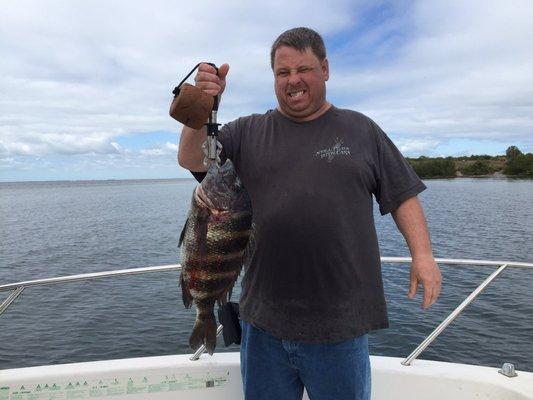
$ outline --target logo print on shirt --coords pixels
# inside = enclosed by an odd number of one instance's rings
[[[316,157],[322,159],[327,158],[327,162],[330,163],[336,156],[341,155],[350,155],[350,148],[346,146],[343,146],[343,140],[337,137],[335,139],[335,144],[330,148],[321,150],[316,152]]]

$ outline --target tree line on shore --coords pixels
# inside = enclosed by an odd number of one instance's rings
[[[464,176],[483,176],[495,174],[500,174],[510,176],[533,177],[533,153],[522,153],[518,147],[511,146],[506,149],[506,154],[501,156],[479,155],[456,157],[441,157],[433,158],[422,156],[415,158],[407,158],[408,161],[420,178],[434,178]]]

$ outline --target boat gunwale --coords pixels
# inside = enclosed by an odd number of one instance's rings
[[[63,276],[23,281],[0,285],[0,292],[5,291],[13,290],[19,287],[26,287],[50,284],[73,282],[110,277],[172,271],[179,270],[182,268],[180,264],[170,264],[166,265],[144,267],[115,270],[109,270],[97,272]],[[490,267],[498,267],[502,265],[508,265],[506,267],[533,269],[533,263],[508,261],[483,260],[471,259],[459,259],[435,258],[436,264],[455,266],[459,265],[473,267],[477,266]],[[412,263],[412,257],[381,257],[381,262],[387,264],[402,263]]]

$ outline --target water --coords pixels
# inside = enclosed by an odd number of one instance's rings
[[[163,180],[159,181],[133,181],[0,183],[0,283],[115,269],[170,264],[180,261],[177,242],[189,205],[191,192],[196,183],[192,180]],[[0,318],[0,369],[107,359],[190,353],[187,342],[195,316],[194,311],[184,309],[178,284],[178,271],[27,289]],[[533,217],[531,211],[533,200],[533,181],[501,179],[426,180],[428,189],[420,196],[426,212],[435,254],[439,257],[533,261]],[[521,370],[533,371],[533,270],[508,269],[422,354],[422,358],[494,366],[500,366],[502,362],[513,362]],[[384,275],[391,329],[371,333],[371,354],[404,357],[408,353],[495,268],[475,268],[443,267],[443,289],[439,302],[426,312],[420,309],[420,294],[414,302],[407,299],[408,269],[406,265],[384,265]],[[381,217],[375,212],[382,256],[409,256],[408,251],[390,216]],[[219,341],[217,351],[235,351],[236,347],[225,348]],[[0,291],[0,302],[9,294]]]

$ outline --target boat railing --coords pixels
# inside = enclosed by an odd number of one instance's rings
[[[483,290],[507,268],[526,268],[533,269],[533,263],[505,261],[435,258],[437,263],[443,265],[477,267],[498,267],[469,294],[462,303],[455,308],[402,362],[403,366],[408,366],[455,320],[469,304],[473,302]],[[181,264],[166,265],[127,269],[106,271],[25,281],[0,285],[0,292],[11,291],[7,298],[0,304],[0,315],[19,297],[26,288],[35,286],[84,281],[109,277],[114,277],[181,270]],[[412,262],[411,258],[405,257],[381,257],[381,262],[385,264],[407,264]],[[205,346],[201,346],[189,359],[197,361],[205,351]],[[223,328],[221,324],[217,329],[217,335],[221,334]]]

